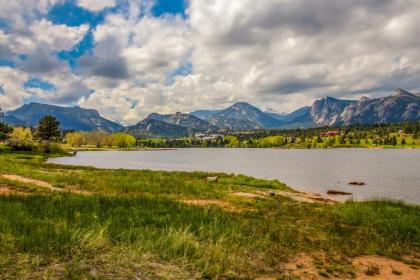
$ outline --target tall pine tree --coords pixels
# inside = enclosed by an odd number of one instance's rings
[[[37,133],[36,135],[38,139],[46,141],[50,141],[59,139],[61,133],[60,132],[60,122],[53,116],[49,115],[40,119],[37,129]]]
[[[13,131],[13,128],[6,124],[7,123],[2,122],[2,119],[4,115],[1,108],[0,109],[0,141],[2,141],[6,140],[10,137],[10,133],[14,132]]]

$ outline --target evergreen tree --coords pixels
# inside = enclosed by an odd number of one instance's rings
[[[10,138],[10,134],[13,132],[13,128],[8,125],[5,123],[1,121],[1,119],[3,116],[3,112],[1,111],[2,109],[0,108],[0,141],[2,141],[6,140]]]
[[[39,122],[37,130],[37,138],[41,140],[49,141],[58,139],[60,136],[60,127],[59,129],[60,122],[53,116],[49,115],[44,117],[39,121]]]
[[[396,146],[397,144],[397,137],[394,135],[391,139],[390,143],[391,141],[391,145]]]

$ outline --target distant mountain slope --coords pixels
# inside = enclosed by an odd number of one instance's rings
[[[198,110],[190,113],[190,115],[192,115],[199,118],[203,120],[207,120],[208,119],[214,115],[220,112],[222,110]]]
[[[291,113],[287,114],[281,114],[273,112],[265,112],[265,113],[274,118],[282,121],[286,123],[291,121],[304,115],[310,110],[310,106],[306,106],[296,110]]]
[[[231,130],[245,130],[267,128],[280,128],[283,122],[270,116],[259,109],[255,107],[248,103],[242,102],[238,102],[228,108],[217,113],[208,119],[209,122],[214,125],[223,128]]]
[[[420,97],[404,90],[398,89],[390,96],[353,103],[345,108],[342,113],[340,123],[343,124],[356,124],[363,123],[361,124],[378,123],[392,123],[416,121],[420,121]]]
[[[312,105],[308,113],[311,116],[315,126],[331,126],[339,124],[341,121],[341,115],[344,110],[348,106],[352,104],[357,103],[357,101],[347,100],[342,100],[330,97],[328,97],[323,99],[315,101]]]
[[[214,133],[219,131],[220,129],[206,121],[194,116],[188,114],[184,114],[177,112],[179,113],[165,115],[154,113],[150,114],[147,118],[135,125],[131,126],[126,129],[127,132],[139,138],[152,137],[164,137],[168,138],[177,137],[184,137],[190,135],[194,135],[198,133]]]
[[[11,125],[18,126],[25,126],[25,122],[21,120],[20,120],[15,117],[11,115],[5,115],[4,118],[4,122],[5,122]]]
[[[395,123],[416,121],[420,121],[420,97],[404,90],[398,89],[395,93],[389,96],[375,99],[363,98],[359,100],[342,100],[329,97],[314,102],[307,113],[288,122],[284,127],[290,128],[293,127],[334,126],[357,124],[368,124]]]
[[[138,138],[157,137],[163,137],[167,138],[178,137],[185,137],[189,135],[188,128],[181,126],[168,123],[164,122],[164,121],[151,118],[143,120],[135,125],[129,127],[125,129],[126,132],[131,134]]]
[[[22,126],[36,126],[41,118],[47,115],[52,115],[60,121],[60,128],[67,130],[85,131],[100,130],[111,132],[123,129],[123,126],[117,123],[101,117],[97,111],[92,109],[85,109],[78,107],[63,107],[45,104],[35,103],[29,103],[31,104],[26,104],[16,110],[6,113],[5,121],[12,125]]]
[[[372,99],[365,97],[358,100],[346,100],[329,97],[314,101],[312,105],[303,107],[289,114],[279,114],[271,110],[264,112],[248,103],[240,102],[226,109],[216,113],[207,119],[213,125],[230,130],[246,130],[280,128],[287,129],[300,127],[305,128],[323,126],[336,126],[358,124],[396,123],[405,122],[420,121],[420,94],[414,94],[398,88],[393,95],[385,97]],[[201,110],[203,116],[212,111],[206,110]]]
[[[171,124],[181,126],[187,128],[190,134],[199,133],[197,132],[206,133],[212,133],[216,132],[220,130],[218,127],[213,125],[208,122],[197,117],[189,114],[185,114],[178,112],[174,114],[160,115],[162,114],[153,113],[148,116],[147,119],[152,119],[162,121]]]

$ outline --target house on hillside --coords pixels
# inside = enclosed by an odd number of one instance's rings
[[[334,137],[340,134],[340,131],[338,130],[334,130],[332,131],[322,132],[320,133],[320,137]]]
[[[200,134],[196,134],[194,137],[199,140],[204,140],[202,141],[206,140],[209,141],[213,140],[222,139],[223,137],[223,135],[219,134],[212,134],[198,133]]]

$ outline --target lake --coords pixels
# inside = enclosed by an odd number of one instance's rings
[[[333,199],[348,199],[363,200],[375,198],[388,198],[405,201],[411,203],[420,204],[420,150],[386,149],[330,149],[326,150],[290,149],[234,149],[212,148],[190,148],[186,149],[152,151],[118,151],[80,152],[74,157],[55,158],[48,161],[52,163],[70,165],[91,166],[101,168],[147,169],[154,170],[181,171],[203,171],[242,174],[265,179],[277,179],[298,190],[314,192],[319,193],[326,197],[332,197],[325,194],[328,189],[334,189],[352,192],[353,196],[334,196]],[[366,186],[348,186],[349,181],[360,181],[365,182]]]

